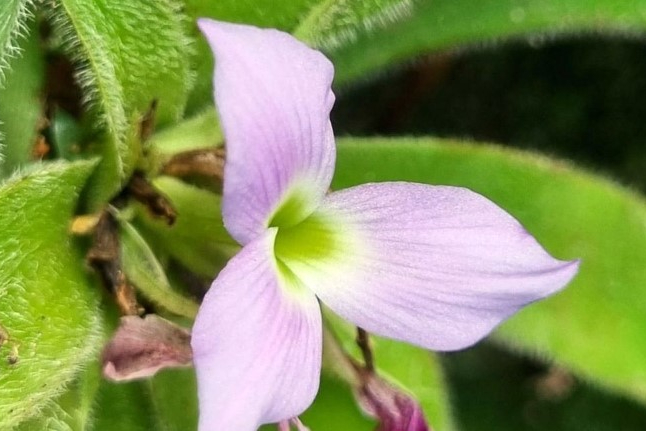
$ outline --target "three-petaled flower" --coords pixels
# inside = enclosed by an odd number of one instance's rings
[[[399,182],[368,184],[328,193],[335,165],[335,143],[329,115],[335,98],[331,90],[333,67],[325,56],[280,31],[204,20],[198,22],[213,50],[216,63],[214,79],[215,99],[225,136],[227,153],[223,193],[223,219],[229,234],[243,246],[217,277],[205,298],[194,325],[192,339],[200,403],[200,430],[251,431],[265,423],[280,422],[300,414],[311,404],[318,390],[322,347],[322,319],[317,297],[343,318],[371,332],[436,350],[454,350],[469,346],[488,334],[492,328],[523,306],[561,289],[576,273],[578,263],[553,260],[513,217],[485,198],[466,189]]]

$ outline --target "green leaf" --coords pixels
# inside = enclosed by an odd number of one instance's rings
[[[120,241],[123,269],[128,278],[146,298],[175,314],[195,319],[198,308],[198,304],[172,289],[163,268],[146,242],[132,225],[124,220],[120,220]]]
[[[329,53],[336,67],[336,84],[343,84],[362,78],[369,72],[376,72],[388,66],[408,60],[419,54],[496,41],[505,38],[533,36],[535,42],[558,35],[570,35],[577,32],[604,32],[608,34],[642,34],[646,28],[646,6],[642,0],[569,0],[555,1],[533,0],[419,0],[412,16],[378,32],[361,35],[356,41]]]
[[[44,63],[37,32],[31,31],[30,36],[20,41],[21,56],[10,61],[11,69],[5,73],[4,87],[0,87],[0,142],[3,147],[4,160],[0,160],[0,176],[6,176],[20,166],[26,164],[30,159],[37,131],[37,124],[42,114],[42,106],[41,97],[44,75]]]
[[[171,0],[143,0],[133,3],[127,0],[100,0],[91,2],[80,0],[60,0],[53,14],[53,21],[79,68],[78,79],[93,107],[100,113],[107,135],[101,142],[103,161],[99,167],[90,197],[95,207],[101,204],[119,189],[121,182],[128,177],[134,168],[140,153],[138,132],[140,117],[147,112],[153,100],[159,101],[156,115],[157,123],[161,125],[177,120],[183,111],[192,80],[189,63],[190,53],[190,41],[185,33],[183,16]]]
[[[4,84],[4,74],[9,67],[10,58],[19,56],[20,50],[16,43],[20,36],[24,36],[27,30],[25,23],[30,14],[31,0],[4,0],[0,4],[0,85]]]
[[[378,374],[386,378],[413,395],[422,408],[430,426],[435,430],[442,431],[455,430],[451,413],[449,392],[445,383],[439,358],[429,351],[404,343],[371,335],[370,342]],[[356,328],[328,311],[325,322],[332,327],[334,335],[341,343],[344,350],[349,353],[357,360],[362,363],[363,359],[356,343]]]
[[[133,431],[174,431],[193,430],[197,429],[197,395],[195,375],[193,369],[183,369],[181,370],[166,370],[148,380],[125,383],[115,383],[104,381],[100,388],[99,395],[96,401],[95,424],[94,429],[104,431],[120,431],[124,430]]]
[[[211,107],[190,118],[164,130],[152,136],[149,142],[150,150],[155,153],[148,157],[149,160],[153,160],[157,166],[151,166],[149,170],[155,172],[174,155],[181,152],[202,149],[214,148],[220,146],[224,143],[224,138],[219,123],[215,109]]]
[[[197,430],[198,413],[197,383],[194,368],[166,370],[156,375],[153,379],[148,381],[151,396],[157,412],[157,420],[161,425],[160,430],[169,431]]]
[[[146,237],[152,238],[166,251],[186,267],[198,274],[211,278],[215,276],[231,256],[236,253],[239,248],[238,244],[229,236],[223,224],[220,205],[221,197],[212,193],[187,184],[174,178],[162,176],[154,180],[153,185],[169,198],[178,214],[177,220],[174,225],[168,226],[164,221],[150,218],[144,210],[137,219]]]
[[[80,150],[81,152],[80,144],[82,137],[82,130],[81,126],[76,119],[62,109],[58,109],[51,114],[50,123],[50,127],[51,141],[49,142],[55,150],[55,154],[60,158],[73,161],[81,158]]]
[[[0,429],[9,429],[30,417],[48,404],[49,400],[59,394],[100,348],[102,320],[98,310],[98,293],[88,279],[82,256],[71,241],[68,232],[68,226],[80,190],[94,166],[91,162],[47,164],[22,177],[14,177],[0,187],[0,224],[3,230],[0,240],[0,335],[3,339],[0,350]]]
[[[125,383],[118,383],[103,381],[96,399],[96,408],[94,414],[94,429],[104,431],[147,431],[160,429],[156,420],[154,406],[151,399],[148,385],[146,381],[137,381]]]
[[[224,21],[234,22],[266,27],[272,27],[286,31],[290,31],[296,26],[300,19],[310,8],[322,0],[285,0],[278,2],[274,0],[221,0],[217,1],[207,0],[186,0],[187,14],[195,19],[201,17],[207,17]]]
[[[308,14],[301,22],[294,32],[296,36],[312,45],[330,50],[341,46],[349,42],[356,40],[359,34],[373,32],[396,21],[409,17],[414,11],[414,0],[325,0],[313,7]]]
[[[576,169],[565,163],[553,161],[535,155],[484,145],[477,145],[437,139],[378,139],[372,140],[342,139],[338,147],[339,159],[334,187],[340,188],[369,181],[401,180],[435,184],[457,185],[467,187],[486,196],[514,215],[554,255],[563,259],[582,258],[580,273],[570,286],[557,295],[526,308],[497,331],[496,339],[514,348],[545,358],[550,358],[583,376],[605,386],[646,401],[646,310],[646,219],[646,205],[643,198],[607,180]]]
[[[37,417],[22,423],[17,431],[47,430],[52,431],[84,431],[91,428],[92,422],[91,413],[95,396],[99,387],[101,377],[98,363],[93,363],[80,373],[72,384],[55,400],[50,403],[41,411]]]

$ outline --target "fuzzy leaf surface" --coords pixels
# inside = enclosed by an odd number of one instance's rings
[[[189,62],[190,42],[186,32],[183,15],[170,0],[145,0],[134,3],[126,0],[102,0],[89,2],[80,0],[61,0],[55,10],[53,20],[79,70],[78,79],[92,108],[97,112],[104,125],[106,136],[100,143],[103,160],[94,180],[93,206],[97,206],[117,191],[121,182],[131,173],[140,154],[139,123],[153,101],[158,100],[156,119],[159,126],[177,120],[183,111],[192,81]]]
[[[298,37],[317,47],[330,50],[340,47],[357,39],[359,35],[372,33],[395,22],[409,17],[414,11],[414,0],[325,0],[311,8],[310,12],[300,23],[293,33]]]
[[[91,162],[47,164],[23,176],[10,179],[0,187],[0,225],[4,228],[0,240],[0,333],[3,338],[0,351],[0,429],[10,429],[47,406],[50,400],[59,394],[101,347],[102,318],[98,310],[98,293],[95,286],[90,282],[82,258],[68,234],[68,227],[80,190],[94,166]]]
[[[20,56],[20,51],[17,42],[20,36],[25,36],[27,29],[25,23],[30,14],[30,10],[31,0],[4,0],[0,5],[0,85],[4,84],[4,74],[9,67],[10,58]]]
[[[16,431],[46,430],[51,431],[84,431],[92,428],[93,421],[92,412],[94,401],[99,385],[101,377],[98,364],[94,363],[79,373],[74,381],[66,388],[64,392],[46,406],[38,416],[22,423]]]

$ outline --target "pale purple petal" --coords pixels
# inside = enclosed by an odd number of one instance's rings
[[[329,242],[331,248],[324,259],[293,258],[285,262],[305,284],[313,290],[325,304],[344,318],[371,332],[438,350],[454,350],[469,346],[488,334],[495,326],[525,305],[554,293],[564,287],[576,273],[579,263],[554,260],[516,220],[487,199],[466,189],[406,183],[381,183],[364,185],[330,194],[315,216],[337,232]]]
[[[289,285],[277,273],[276,264],[272,255],[276,229],[270,229],[265,235],[247,245],[224,268],[207,293],[194,325],[192,336],[192,344],[197,375],[200,410],[199,430],[214,430],[255,431],[260,424],[277,422],[294,417],[303,412],[313,400],[318,389],[321,360],[322,331],[320,310],[316,298],[312,293],[297,286]]]
[[[192,353],[190,345],[190,335],[189,331],[167,320],[155,315],[148,315],[143,318],[136,316],[121,316],[120,325],[113,337],[105,348],[102,356],[103,370],[104,376],[110,380],[121,381],[149,377],[162,369],[172,367],[190,366],[192,362]]]
[[[231,235],[243,245],[260,235],[267,227],[278,208],[288,200],[295,204],[289,219],[280,225],[294,224],[305,218],[317,207],[328,189],[334,169],[335,155],[334,139],[329,117],[334,98],[331,88],[334,67],[320,52],[311,49],[288,34],[279,31],[201,19],[198,24],[213,49],[216,63],[214,78],[215,99],[224,132],[227,157],[225,166],[223,212],[224,222]]]

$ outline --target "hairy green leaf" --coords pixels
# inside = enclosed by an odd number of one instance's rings
[[[52,16],[54,24],[78,66],[78,80],[85,92],[85,97],[92,107],[99,112],[99,117],[103,122],[107,135],[101,143],[103,161],[97,172],[98,178],[93,184],[94,191],[90,196],[97,206],[118,190],[121,181],[128,177],[134,168],[139,154],[139,123],[153,101],[157,99],[156,121],[161,125],[178,119],[183,111],[192,79],[189,65],[190,51],[190,41],[185,32],[183,16],[171,0],[142,0],[134,3],[126,0],[102,0],[96,1],[60,0]]]
[[[41,94],[44,76],[44,63],[37,32],[32,31],[28,37],[20,41],[21,56],[10,60],[11,69],[5,75],[4,87],[0,87],[0,144],[3,148],[0,152],[5,158],[0,158],[0,176],[7,175],[28,162],[31,157],[31,153],[34,146],[38,122],[42,114]]]
[[[360,34],[373,32],[392,23],[408,17],[413,13],[415,0],[325,0],[313,7],[294,32],[296,36],[318,47],[332,50],[357,39]]]
[[[30,7],[33,0],[3,0],[0,4],[0,85],[4,85],[4,74],[9,67],[9,62],[12,57],[18,57],[20,50],[16,40],[27,33],[27,27],[25,23],[30,14]]]
[[[91,162],[47,164],[23,176],[10,179],[0,187],[0,224],[3,230],[0,243],[0,355],[0,429],[9,429],[32,416],[47,406],[51,398],[57,396],[99,349],[102,323],[98,308],[98,297],[94,287],[88,280],[82,257],[72,243],[68,233],[68,225],[80,190],[94,166]]]
[[[467,187],[486,196],[514,215],[555,256],[566,259],[582,258],[580,272],[571,285],[559,294],[528,307],[505,324],[496,333],[497,340],[516,349],[544,358],[549,358],[583,376],[605,386],[646,401],[646,300],[646,205],[643,198],[607,180],[576,169],[565,163],[552,161],[542,157],[496,147],[435,139],[343,139],[339,145],[339,160],[334,186],[339,188],[370,181],[402,180]]]
[[[19,426],[18,431],[46,430],[51,431],[84,431],[92,428],[92,417],[91,413],[101,377],[98,363],[93,363],[80,373],[72,384],[62,394],[52,401],[41,411],[37,417],[24,422]]]
[[[361,35],[355,42],[329,53],[336,67],[336,84],[343,84],[364,77],[367,72],[376,72],[388,66],[410,59],[419,54],[497,41],[505,38],[530,36],[533,43],[558,36],[584,32],[595,32],[609,34],[642,34],[646,28],[646,4],[640,0],[569,0],[555,1],[533,0],[420,0],[416,2],[415,12],[409,18],[380,31]]]

